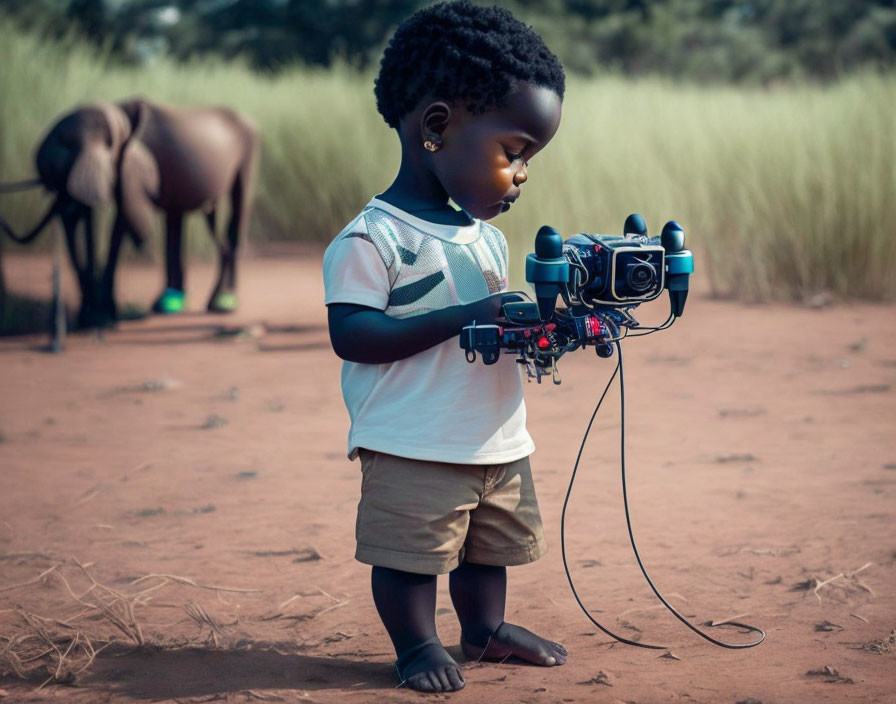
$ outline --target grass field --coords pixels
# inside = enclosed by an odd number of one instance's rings
[[[579,231],[616,233],[628,212],[642,212],[655,235],[668,218],[682,222],[717,295],[752,300],[801,300],[823,291],[843,299],[891,300],[896,297],[896,243],[892,234],[896,216],[896,143],[892,107],[896,102],[896,76],[861,75],[827,86],[805,85],[768,88],[704,87],[656,80],[570,79],[560,131],[552,144],[534,160],[524,197],[512,212],[494,221],[509,236],[517,274],[537,228],[547,222],[566,235]],[[263,133],[263,152],[252,237],[258,240],[293,239],[327,242],[370,197],[388,185],[398,163],[397,141],[375,110],[371,77],[340,68],[328,72],[299,68],[266,78],[235,64],[174,65],[163,61],[141,69],[115,66],[79,44],[55,45],[0,24],[0,128],[0,181],[33,176],[33,149],[55,117],[79,102],[141,96],[180,104],[226,103],[255,118]],[[0,212],[22,230],[37,219],[47,199],[35,194],[2,195]],[[191,247],[202,252],[202,236],[192,235]]]

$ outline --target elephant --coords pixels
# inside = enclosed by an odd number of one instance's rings
[[[219,251],[219,273],[206,308],[212,312],[230,312],[238,306],[236,291],[236,256],[239,242],[247,233],[260,142],[258,130],[252,122],[232,109],[221,107],[177,107],[140,99],[80,106],[57,121],[36,150],[37,179],[0,187],[0,192],[39,184],[57,196],[42,219],[29,234],[20,237],[0,218],[0,227],[18,242],[32,241],[57,214],[62,221],[70,258],[77,273],[82,295],[79,325],[90,326],[113,323],[117,316],[114,292],[116,266],[124,235],[129,235],[139,249],[151,238],[157,211],[164,213],[166,228],[166,287],[153,305],[154,312],[177,313],[185,307],[182,231],[184,215],[202,209]],[[94,239],[94,207],[113,202],[116,207],[105,268],[99,278]],[[223,242],[215,234],[216,210],[226,197],[229,201],[230,217]],[[85,243],[80,253],[76,237],[82,223]]]

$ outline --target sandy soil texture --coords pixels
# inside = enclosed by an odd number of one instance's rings
[[[508,619],[565,643],[572,656],[564,668],[465,663],[466,690],[452,695],[421,695],[395,687],[391,648],[369,596],[369,569],[353,560],[354,512],[359,493],[359,468],[343,455],[348,421],[339,390],[339,362],[328,346],[318,251],[299,256],[283,252],[242,262],[240,313],[220,318],[202,313],[212,267],[195,263],[188,272],[192,313],[126,322],[104,335],[72,334],[62,355],[43,353],[44,335],[0,338],[0,669],[30,671],[32,680],[0,679],[0,702],[399,702],[444,699],[460,702],[892,702],[896,700],[896,313],[892,306],[839,305],[818,309],[773,305],[754,306],[709,300],[698,281],[684,316],[671,330],[625,343],[627,486],[634,531],[644,563],[662,594],[693,623],[744,620],[767,630],[767,642],[750,650],[722,650],[692,633],[658,603],[639,571],[628,541],[620,487],[618,390],[611,391],[586,447],[567,515],[567,557],[580,597],[595,619],[622,636],[667,647],[652,651],[616,644],[587,620],[571,595],[560,556],[560,513],[580,438],[613,364],[582,351],[562,359],[563,384],[527,386],[530,427],[538,448],[532,460],[551,552],[534,565],[510,569]],[[18,294],[47,296],[50,260],[6,255],[7,287]],[[120,299],[147,306],[160,287],[160,268],[132,264],[120,272]],[[443,583],[437,617],[440,635],[458,659],[458,627]],[[714,628],[711,635],[741,644],[753,637],[735,628]],[[663,319],[664,302],[639,309],[644,323]]]

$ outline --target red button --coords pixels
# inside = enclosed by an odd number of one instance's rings
[[[543,336],[537,341],[537,344],[539,348],[544,349],[550,346],[550,342],[548,338]]]

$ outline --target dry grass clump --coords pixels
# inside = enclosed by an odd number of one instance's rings
[[[816,669],[807,671],[806,676],[811,677],[822,678],[826,683],[835,684],[854,684],[854,680],[847,676],[843,675],[836,669],[829,665]]]
[[[65,684],[73,683],[79,674],[86,670],[93,662],[96,656],[107,644],[97,648],[86,634],[76,626],[60,620],[45,618],[21,609],[18,613],[22,626],[20,632],[10,637],[0,635],[0,675],[7,676],[13,675],[23,679],[43,678],[42,687],[50,682]]]
[[[198,626],[199,630],[196,637],[197,642],[201,642],[206,646],[220,647],[222,637],[225,633],[226,625],[222,623],[208,613],[202,605],[190,602],[183,606],[187,616]],[[199,638],[205,633],[205,637],[200,641]],[[234,625],[239,622],[237,621],[227,625]]]
[[[861,649],[880,654],[896,652],[896,628],[885,638],[871,641],[861,645]]]
[[[822,579],[815,577],[796,583],[791,587],[791,591],[811,591],[821,604],[822,600],[821,590],[829,586],[839,588],[841,598],[845,600],[850,594],[863,591],[874,596],[873,590],[856,576],[873,565],[869,562],[855,570],[839,573],[827,579]]]
[[[73,560],[53,565],[34,578],[18,583],[0,587],[0,592],[9,592],[39,583],[59,585],[69,602],[67,609],[72,613],[60,618],[43,616],[21,607],[0,611],[10,616],[2,629],[11,635],[0,635],[0,677],[11,676],[41,682],[41,688],[49,683],[71,684],[93,663],[98,653],[113,643],[139,648],[149,644],[136,611],[151,601],[155,593],[165,587],[177,584],[205,590],[247,593],[257,590],[204,585],[186,577],[164,574],[150,574],[130,582],[125,588],[115,589],[98,581],[90,571],[91,565]],[[226,635],[226,628],[237,623],[225,624],[212,616],[199,604],[189,602],[183,607],[187,617],[200,627],[193,639],[175,644],[179,646],[193,644],[220,647]],[[77,590],[72,585],[86,579],[87,587]]]

